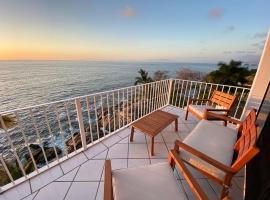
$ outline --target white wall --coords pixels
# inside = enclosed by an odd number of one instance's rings
[[[249,96],[247,100],[247,105],[243,115],[242,118],[246,115],[249,110],[253,108],[258,109],[261,103],[263,97],[266,91],[270,78],[270,30],[269,30],[266,42],[265,43],[264,49],[259,63],[256,75],[253,82]]]

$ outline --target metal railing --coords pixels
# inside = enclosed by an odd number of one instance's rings
[[[233,110],[232,116],[236,118],[240,118],[249,92],[249,88],[231,86],[186,80],[170,79],[134,86],[102,92],[45,104],[8,111],[0,113],[0,121],[2,129],[0,129],[0,176],[5,177],[0,183],[1,189],[10,187],[39,173],[86,149],[90,146],[109,136],[117,131],[126,127],[136,120],[148,114],[169,104],[177,107],[184,108],[187,102],[188,98],[209,98],[210,94],[213,89],[217,89],[237,96],[237,101]],[[5,119],[9,118],[13,122],[10,128],[6,126]]]
[[[223,92],[228,93],[237,97],[232,109],[230,116],[234,118],[240,119],[244,108],[245,107],[247,98],[249,94],[250,90],[249,88],[234,86],[218,84],[195,81],[175,79],[176,80],[172,80],[172,87],[170,97],[169,104],[182,108],[184,108],[187,104],[188,99],[190,98],[205,99],[209,99],[211,94],[213,90],[218,90]]]

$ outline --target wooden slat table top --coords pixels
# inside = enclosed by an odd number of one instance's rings
[[[170,113],[159,110],[157,110],[150,114],[135,122],[130,126],[132,126],[136,129],[141,131],[142,132],[151,136],[155,136],[159,133],[170,124],[175,121],[178,117],[179,116]]]

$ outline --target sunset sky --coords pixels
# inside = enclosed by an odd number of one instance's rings
[[[141,60],[164,61],[199,62],[214,62],[233,58],[249,62],[257,62],[262,50],[265,39],[270,26],[270,0],[225,0],[221,2],[216,0],[164,1],[143,1],[139,0],[133,1],[118,1],[62,0],[0,0],[0,60],[48,60],[58,59],[63,60]]]

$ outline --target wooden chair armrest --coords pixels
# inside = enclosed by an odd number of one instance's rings
[[[212,100],[208,99],[191,99],[193,98],[189,99],[188,100],[189,103],[198,102],[208,102]]]
[[[207,115],[208,116],[224,120],[224,121],[228,121],[232,123],[239,124],[237,125],[242,125],[242,122],[240,121],[227,116],[223,115],[210,112],[208,112]]]
[[[104,169],[104,174],[105,172],[104,177],[104,200],[113,200],[113,195],[112,182],[112,178],[111,161],[109,160],[105,160]]]
[[[220,112],[228,112],[232,110],[228,109],[219,109],[211,108],[207,108],[206,111],[209,112],[213,111]]]
[[[214,112],[227,112],[225,114],[221,113],[220,115],[224,116],[228,116],[231,110],[229,109],[221,109],[211,108],[207,108],[206,110],[205,108],[204,117],[206,119],[208,119],[210,115],[209,114],[209,113]],[[218,119],[220,119],[219,117]],[[226,121],[225,119],[224,121]]]
[[[177,152],[179,152],[179,148],[181,148],[186,151],[201,159],[219,169],[227,173],[233,173],[233,170],[231,168],[216,160],[197,150],[190,146],[178,140],[176,140],[174,150]]]
[[[175,163],[182,174],[185,178],[191,189],[194,193],[198,199],[203,200],[208,200],[208,198],[205,193],[201,188],[197,181],[196,180],[186,166],[183,161],[179,158],[178,153],[174,150],[170,150],[169,155],[170,159],[171,157]]]

